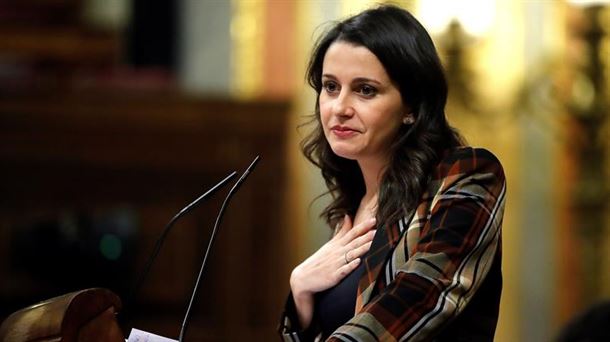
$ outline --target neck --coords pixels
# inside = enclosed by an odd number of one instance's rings
[[[387,162],[382,160],[374,160],[360,161],[359,159],[358,163],[362,172],[363,177],[366,189],[365,194],[362,199],[363,202],[367,202],[372,200],[376,201],[382,177],[387,167]]]

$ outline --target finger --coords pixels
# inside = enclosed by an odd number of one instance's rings
[[[374,227],[376,223],[376,219],[374,217],[360,223],[356,225],[345,234],[345,238],[347,241],[351,241],[357,237],[362,235]]]
[[[349,257],[358,259],[364,255],[369,251],[372,244],[372,240],[356,248],[352,249],[349,253]]]
[[[354,258],[356,259],[352,260],[348,263],[338,268],[336,272],[335,271],[335,275],[338,279],[337,282],[344,278],[354,270],[357,268],[361,261],[361,259],[359,258]]]
[[[350,216],[346,214],[345,213],[343,220],[342,225],[341,227],[336,235],[338,237],[344,236],[347,232],[351,230],[352,226],[352,222]]]
[[[359,247],[373,240],[376,233],[376,229],[371,229],[371,230],[349,242],[346,246],[349,249],[354,249]]]

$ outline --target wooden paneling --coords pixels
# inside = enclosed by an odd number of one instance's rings
[[[116,278],[108,282],[126,303],[125,290],[133,284],[133,275],[140,271],[165,223],[179,210],[233,170],[242,171],[256,155],[261,154],[261,162],[230,204],[207,266],[189,334],[199,340],[268,340],[273,338],[288,279],[286,240],[285,194],[288,189],[285,155],[288,104],[276,102],[233,102],[226,100],[200,99],[169,92],[101,91],[91,90],[0,95],[0,238],[0,316],[62,291],[71,291],[76,284],[58,285],[51,280],[20,270],[11,242],[20,229],[68,213],[84,213],[94,217],[114,208],[128,208],[137,218],[135,243],[125,245],[134,256],[126,267],[127,277],[117,271]],[[130,323],[139,328],[176,338],[213,222],[226,189],[175,225],[141,292]],[[99,265],[83,265],[90,271]],[[46,256],[38,255],[42,264]]]

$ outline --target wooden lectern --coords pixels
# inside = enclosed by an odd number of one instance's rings
[[[45,342],[80,342],[89,341],[112,342],[124,342],[124,338],[114,315],[121,309],[121,302],[118,296],[109,290],[101,288],[91,288],[56,297],[15,312],[6,319],[0,327],[0,342],[24,342],[28,341]]]

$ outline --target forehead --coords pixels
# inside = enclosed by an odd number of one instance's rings
[[[324,57],[322,74],[327,76],[331,75],[338,78],[369,78],[377,80],[381,82],[390,82],[389,77],[382,64],[374,54],[366,47],[342,41],[336,41],[330,45]]]

